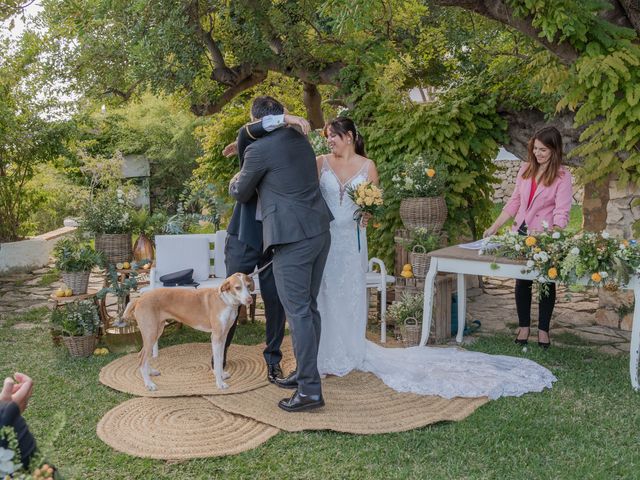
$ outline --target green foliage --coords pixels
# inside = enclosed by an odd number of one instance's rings
[[[49,112],[49,105],[38,97],[37,82],[31,78],[38,61],[40,46],[36,38],[25,34],[15,47],[11,48],[9,41],[0,39],[0,111],[0,241],[15,240],[33,230],[33,226],[25,224],[26,218],[44,201],[44,196],[38,191],[30,186],[29,182],[34,176],[38,165],[54,158],[64,150],[64,140],[69,131],[69,125],[65,122],[44,119]]]
[[[407,318],[411,317],[421,322],[423,314],[424,297],[423,294],[412,294],[404,292],[398,302],[394,302],[389,308],[387,312],[390,320],[392,324],[403,324]]]
[[[439,166],[437,158],[435,154],[429,153],[425,155],[420,155],[416,158],[405,158],[404,162],[400,165],[400,171],[393,176],[394,191],[401,199],[405,198],[420,197],[434,197],[441,196],[445,191],[447,176],[446,168]]]
[[[441,242],[440,236],[437,235],[425,228],[418,228],[410,231],[410,239],[402,243],[406,251],[415,251],[418,253],[427,253],[436,250],[440,248]]]
[[[480,88],[465,86],[442,95],[435,102],[417,106],[409,102],[397,92],[389,92],[387,78],[381,78],[379,84],[366,89],[356,108],[351,113],[358,123],[366,142],[368,156],[376,162],[383,188],[388,191],[392,186],[392,179],[406,158],[414,158],[427,152],[438,157],[439,163],[448,173],[449,182],[445,194],[449,215],[445,227],[452,242],[461,237],[476,237],[490,221],[492,184],[496,181],[493,175],[496,168],[492,161],[500,145],[505,139],[506,122],[496,113],[497,95],[488,95]],[[380,221],[383,226],[369,242],[370,255],[380,257],[389,265],[393,264],[393,245],[395,229],[399,227],[399,199],[386,199],[385,213]],[[405,80],[399,75],[396,80],[399,84]]]
[[[78,336],[93,335],[97,334],[100,324],[100,320],[96,306],[92,300],[83,300],[69,303],[59,308],[54,309],[51,313],[51,322],[53,326],[67,336]]]
[[[131,201],[121,189],[109,189],[96,192],[92,200],[86,204],[83,210],[80,225],[83,230],[96,234],[116,234],[131,233],[133,221],[133,209],[131,205]]]
[[[84,272],[89,271],[94,267],[103,263],[103,259],[100,253],[96,252],[89,242],[84,242],[77,238],[63,238],[56,243],[52,253],[56,261],[55,265],[58,270],[64,272]]]

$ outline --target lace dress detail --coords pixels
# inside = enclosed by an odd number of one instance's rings
[[[335,218],[330,227],[331,245],[318,298],[318,306],[322,321],[318,358],[318,367],[321,374],[332,374],[342,376],[355,369],[373,373],[395,391],[447,397],[486,397],[493,399],[503,396],[519,396],[528,392],[538,392],[551,387],[556,378],[549,370],[528,359],[472,352],[453,347],[438,347],[385,348],[365,339],[368,305],[367,306],[365,276],[367,264],[366,230],[360,229],[360,252],[353,215],[357,207],[345,193],[348,186],[355,186],[368,179],[368,161],[353,177],[343,184],[324,157],[320,175],[320,187],[324,198]]]
[[[318,306],[322,321],[318,358],[318,367],[321,374],[344,375],[354,369],[362,369],[365,352],[365,333],[367,317],[366,286],[365,282],[366,264],[362,259],[366,259],[366,231],[360,228],[360,252],[358,248],[357,224],[352,217],[357,207],[345,192],[349,186],[356,186],[368,178],[368,161],[349,179],[343,184],[324,157],[320,175],[320,188],[323,196],[334,217],[330,225],[331,245],[324,271],[324,275],[318,298]]]

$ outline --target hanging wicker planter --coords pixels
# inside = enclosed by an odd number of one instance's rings
[[[448,211],[444,197],[439,196],[437,197],[415,197],[402,199],[399,213],[405,228],[410,229],[425,228],[435,233],[439,233],[443,226],[447,218]]]
[[[128,234],[97,234],[95,238],[95,249],[103,253],[108,263],[111,264],[126,262],[130,261],[132,257],[131,234],[127,233]]]
[[[94,335],[87,335],[85,336],[63,336],[62,340],[72,357],[89,357],[93,352],[97,343],[97,337]]]
[[[424,278],[429,269],[430,263],[430,258],[424,247],[420,245],[416,245],[411,252],[408,253],[409,261],[411,265],[414,277],[419,278]],[[423,251],[415,251],[420,248]]]
[[[79,295],[87,293],[89,279],[91,271],[87,271],[85,272],[61,272],[61,276],[64,283],[66,285],[72,290],[73,295]]]

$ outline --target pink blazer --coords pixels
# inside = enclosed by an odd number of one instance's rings
[[[544,230],[543,221],[548,223],[549,228],[558,227],[565,228],[569,220],[569,213],[572,201],[572,176],[566,168],[561,166],[559,174],[555,181],[550,186],[538,185],[530,206],[527,207],[532,185],[532,179],[523,179],[522,175],[527,165],[523,163],[518,173],[514,190],[503,210],[516,219],[511,231],[516,231],[525,221],[529,232],[539,232]]]

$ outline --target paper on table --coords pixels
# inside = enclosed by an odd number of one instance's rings
[[[482,239],[469,243],[459,244],[458,247],[473,250],[490,250],[498,248],[500,245],[499,243],[489,242],[483,239]]]

